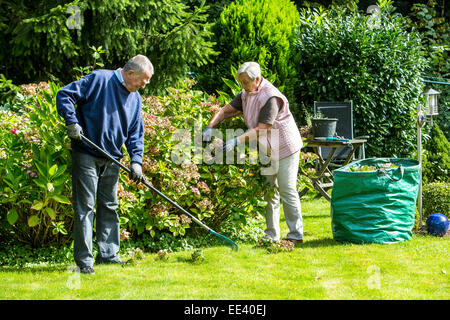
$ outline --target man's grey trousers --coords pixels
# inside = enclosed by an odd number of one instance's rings
[[[94,211],[96,220],[95,231],[98,248],[98,253],[97,260],[112,261],[119,259],[118,254],[120,246],[120,226],[118,214],[116,212],[118,207],[117,190],[120,169],[118,165],[107,159],[99,158],[72,150],[72,177],[74,217],[74,259],[79,268],[88,267],[92,267],[94,263],[93,248]]]

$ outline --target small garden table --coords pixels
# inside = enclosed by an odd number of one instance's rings
[[[325,189],[331,188],[333,185],[333,176],[329,166],[335,154],[338,149],[346,146],[351,147],[351,149],[342,166],[348,164],[353,158],[354,152],[368,140],[365,139],[350,139],[347,141],[332,141],[310,140],[305,141],[307,147],[312,147],[314,151],[318,156],[319,162],[319,167],[314,178],[311,178],[314,188],[319,191],[320,194],[330,202],[331,198],[328,194]],[[319,151],[319,147],[328,147],[332,148],[329,156],[327,160],[323,159]],[[300,191],[299,196],[301,197],[309,191],[309,187],[305,187]]]

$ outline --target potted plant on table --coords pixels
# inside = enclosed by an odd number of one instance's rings
[[[336,126],[338,119],[336,118],[330,118],[324,117],[322,113],[318,112],[320,113],[315,113],[314,115],[311,119],[311,130],[313,135],[315,139],[321,138],[325,138],[334,137],[336,132]]]

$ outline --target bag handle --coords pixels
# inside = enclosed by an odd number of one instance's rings
[[[401,174],[400,178],[396,179],[390,176],[387,171],[383,168],[378,168],[378,175],[382,175],[383,174],[387,177],[392,181],[396,182],[401,180],[403,178],[404,172],[404,168],[401,164],[398,169],[399,171],[400,169]]]

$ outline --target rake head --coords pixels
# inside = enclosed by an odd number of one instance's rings
[[[225,236],[222,235],[210,229],[209,232],[214,235],[218,237],[221,242],[223,243],[232,249],[232,250],[237,252],[238,250],[238,245],[230,239]]]

